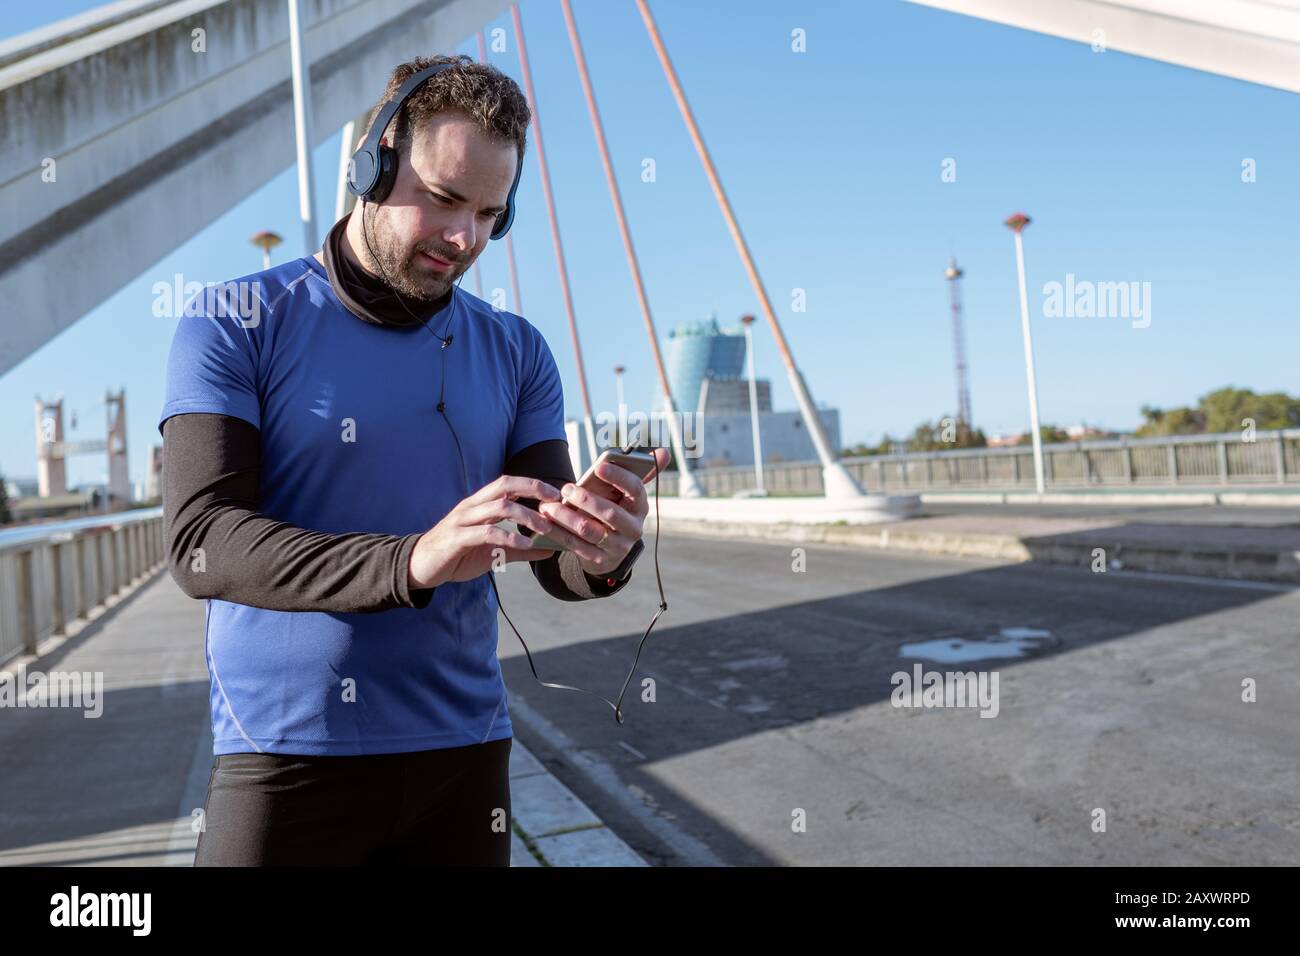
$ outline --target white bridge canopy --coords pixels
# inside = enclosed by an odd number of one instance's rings
[[[1300,0],[909,0],[914,3],[1090,44],[1102,30],[1106,48],[1293,92],[1300,92]]]

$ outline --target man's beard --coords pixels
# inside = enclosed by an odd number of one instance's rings
[[[406,249],[402,240],[376,209],[376,215],[362,218],[369,261],[367,267],[373,267],[377,258],[381,277],[398,292],[414,300],[431,303],[441,298],[469,266],[456,251],[435,245]],[[452,271],[439,273],[415,263],[420,250],[453,263]]]

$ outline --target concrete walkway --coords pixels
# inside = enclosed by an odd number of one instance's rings
[[[0,672],[102,674],[102,692],[76,707],[0,706],[0,865],[123,866],[192,865],[197,833],[191,823],[203,806],[213,757],[208,704],[209,682],[203,655],[204,603],[187,597],[164,572],[133,591],[73,637],[48,641],[37,658],[10,660]],[[512,748],[513,866],[646,866],[645,862],[535,759],[516,738]]]

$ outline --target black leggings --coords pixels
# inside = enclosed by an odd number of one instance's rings
[[[204,816],[195,858],[195,866],[358,865],[442,865],[509,866],[511,845],[509,762],[512,737],[483,744],[408,753],[349,756],[308,756],[262,753],[229,754],[216,757],[210,777]]]

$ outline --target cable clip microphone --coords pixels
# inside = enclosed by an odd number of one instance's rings
[[[446,338],[442,340],[442,348],[445,349],[450,345],[454,337],[454,334],[449,334]]]

